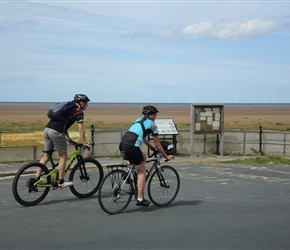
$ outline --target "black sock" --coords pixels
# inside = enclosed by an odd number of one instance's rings
[[[63,184],[64,183],[64,179],[60,179],[59,182],[59,184]]]

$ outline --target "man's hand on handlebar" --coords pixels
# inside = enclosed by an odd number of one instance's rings
[[[89,152],[91,148],[91,147],[89,143],[85,142],[87,143],[83,144],[84,148],[88,150]]]
[[[76,146],[79,145],[83,145],[83,147],[89,151],[90,151],[91,147],[90,144],[86,142],[85,144],[80,144],[74,141],[69,138],[67,138],[67,140],[71,146],[72,145]]]

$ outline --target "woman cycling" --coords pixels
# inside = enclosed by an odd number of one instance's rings
[[[145,165],[146,155],[142,152],[140,148],[143,142],[153,151],[156,147],[166,160],[170,160],[174,159],[174,155],[167,155],[164,150],[160,142],[158,134],[158,128],[154,122],[156,118],[158,110],[153,106],[149,105],[144,107],[142,111],[143,117],[138,118],[135,122],[123,136],[120,143],[119,147],[120,151],[124,152],[133,163],[138,173],[138,181],[137,185],[138,189],[138,197],[136,203],[137,206],[148,206],[151,202],[143,198],[146,179],[146,170]],[[146,138],[150,133],[153,137],[155,147],[151,145],[149,141]]]

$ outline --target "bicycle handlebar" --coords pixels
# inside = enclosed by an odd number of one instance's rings
[[[158,149],[156,148],[152,151],[154,152],[150,155],[148,155],[148,158],[150,158],[154,156],[155,158],[159,152],[160,153]]]
[[[164,156],[162,155],[161,154],[157,148],[154,148],[153,153],[152,154],[148,156],[148,158],[155,157],[157,157],[158,154],[160,154],[162,158]],[[165,162],[166,162],[170,161],[166,159]]]
[[[76,149],[83,147],[85,148],[85,147],[82,143],[78,143],[74,141],[71,140],[69,141],[70,145],[74,145]]]

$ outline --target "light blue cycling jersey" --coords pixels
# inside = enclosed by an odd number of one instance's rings
[[[122,138],[121,142],[126,144],[133,145],[139,148],[148,134],[152,134],[153,136],[158,135],[158,129],[156,125],[152,120],[141,117],[140,116],[124,135]],[[143,129],[141,123],[145,124]]]

